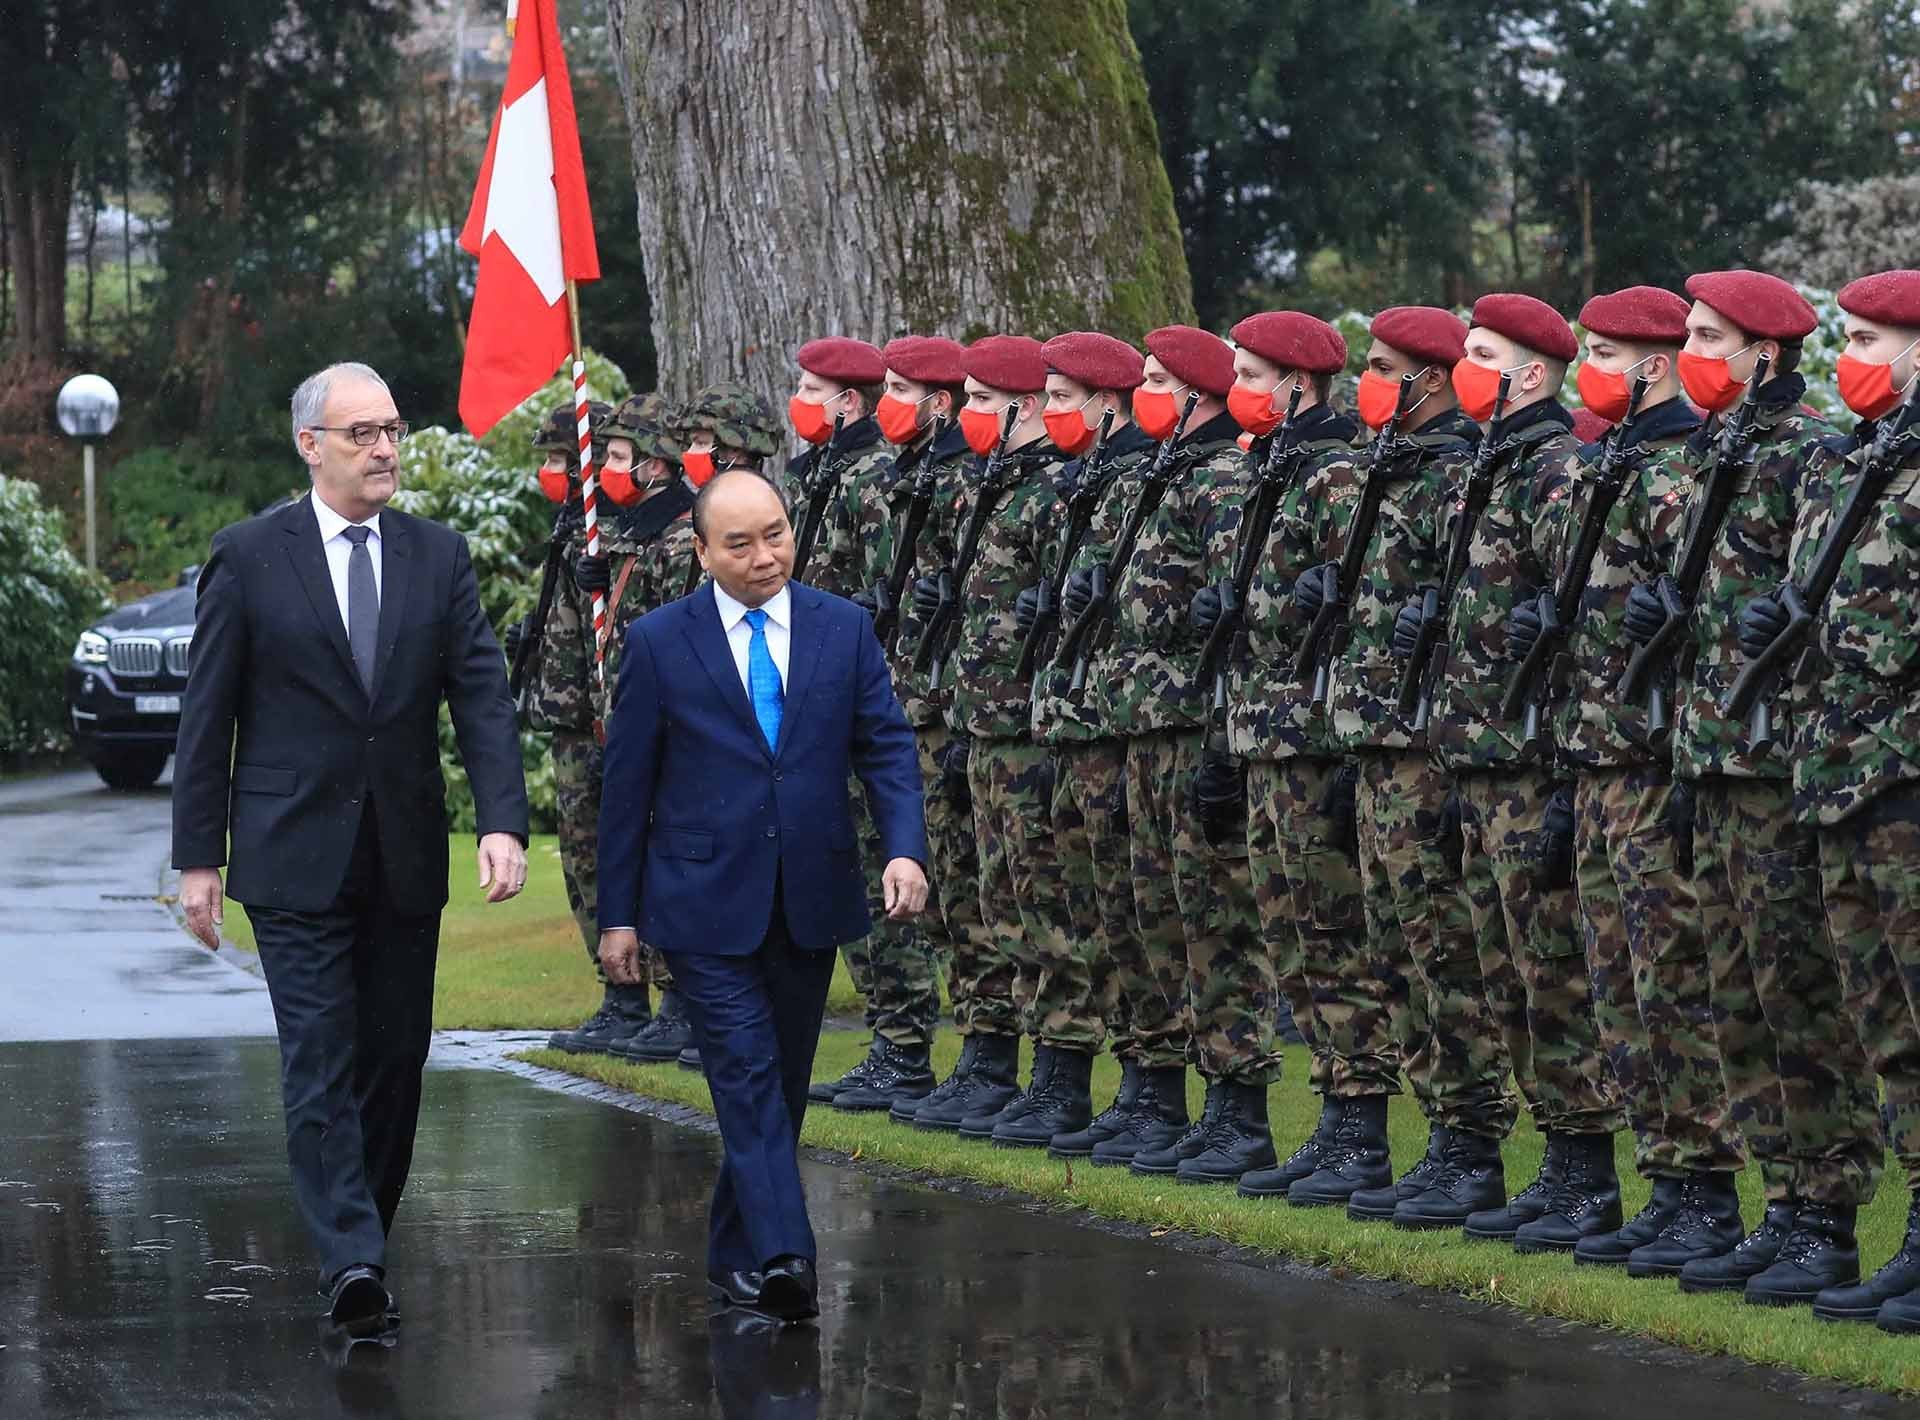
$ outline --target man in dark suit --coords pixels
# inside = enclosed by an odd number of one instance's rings
[[[847,783],[854,772],[865,786],[885,857],[883,903],[890,918],[903,921],[924,907],[926,846],[917,753],[868,614],[848,601],[790,581],[794,550],[787,509],[770,482],[745,471],[719,475],[701,490],[694,507],[695,548],[711,579],[695,593],[638,619],[628,633],[606,751],[601,822],[600,958],[611,981],[637,981],[640,938],[663,949],[691,1019],[724,1142],[725,1162],[712,1200],[708,1268],[714,1298],[795,1322],[817,1315],[816,1248],[801,1186],[796,1147],[836,946],[866,936],[871,926]]]
[[[475,797],[480,881],[491,902],[515,896],[525,883],[528,812],[518,739],[500,650],[483,614],[464,538],[443,526],[384,507],[396,489],[397,442],[407,433],[383,381],[365,365],[334,365],[305,381],[293,397],[294,442],[313,479],[310,497],[217,533],[198,583],[194,645],[175,759],[172,853],[190,928],[210,947],[218,945],[223,889],[248,909],[276,1015],[291,1172],[298,1204],[318,1247],[332,1320],[356,1335],[380,1330],[393,1307],[384,1281],[386,1243],[409,1171],[430,1027],[439,917],[448,893],[448,839],[437,740],[437,709],[446,701]]]

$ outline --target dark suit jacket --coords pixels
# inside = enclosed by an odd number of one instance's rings
[[[198,582],[195,635],[176,751],[173,796],[173,864],[179,868],[228,865],[227,893],[241,903],[299,911],[327,909],[342,887],[368,794],[373,799],[386,879],[396,908],[406,914],[430,914],[445,905],[448,880],[448,841],[438,746],[438,709],[445,699],[474,794],[479,832],[528,833],[528,810],[519,745],[501,652],[481,609],[465,538],[447,527],[388,508],[381,513],[381,607],[373,694],[369,698],[356,673],[310,501],[303,500],[218,532]]]
[[[792,940],[803,949],[826,948],[861,938],[870,930],[861,858],[847,792],[851,773],[865,785],[885,858],[927,859],[917,750],[867,613],[849,601],[792,582],[792,631],[784,711],[777,750],[770,752],[742,684],[709,582],[691,595],[641,617],[628,631],[606,749],[600,829],[599,915],[602,927],[633,926],[644,941],[668,951],[738,955],[758,950],[771,921],[777,879]]]

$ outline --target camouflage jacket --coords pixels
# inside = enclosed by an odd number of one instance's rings
[[[1391,480],[1346,618],[1345,643],[1334,665],[1329,700],[1331,744],[1340,751],[1417,748],[1424,743],[1398,714],[1397,701],[1402,664],[1392,651],[1393,628],[1408,589],[1441,581],[1446,550],[1441,535],[1449,491],[1463,480],[1481,431],[1457,409],[1421,427],[1402,441],[1412,452],[1391,458],[1385,471]],[[1358,498],[1359,484],[1351,486],[1351,497]]]
[[[610,718],[612,697],[628,627],[641,616],[686,594],[694,558],[691,513],[694,493],[683,481],[677,481],[632,509],[622,509],[601,523],[602,549],[609,559],[610,584],[603,689],[595,694],[596,713],[603,721]],[[593,655],[593,637],[588,633],[588,654]]]
[[[1800,405],[1806,382],[1797,372],[1771,381],[1757,394],[1755,462],[1742,478],[1708,562],[1678,664],[1672,708],[1674,773],[1689,780],[1709,775],[1786,780],[1792,772],[1785,753],[1756,759],[1746,751],[1747,727],[1720,716],[1716,705],[1744,663],[1737,645],[1737,619],[1750,599],[1770,594],[1786,577],[1788,551],[1804,474],[1820,443],[1838,437],[1830,423]],[[1717,418],[1698,430],[1688,444],[1696,470],[1705,462],[1721,429]],[[1782,746],[1792,744],[1788,696],[1777,697],[1773,711]],[[1698,506],[1694,499],[1684,528],[1690,531]],[[1676,547],[1673,571],[1681,554]]]
[[[949,667],[951,699],[946,711],[949,726],[975,737],[994,740],[1023,739],[1029,734],[1031,711],[1029,682],[1016,676],[1023,644],[1014,619],[1017,594],[1040,580],[1057,546],[1061,510],[1055,488],[1056,469],[1062,458],[1057,448],[1044,437],[1009,455],[1007,483],[979,540],[976,557],[958,589],[960,622]],[[977,458],[966,468],[964,505],[951,507],[956,547],[963,535],[961,529],[972,512],[986,460]]]
[[[924,627],[911,608],[912,578],[952,563],[957,551],[958,525],[968,501],[964,479],[971,453],[957,425],[951,426],[937,445],[921,444],[898,452],[893,473],[882,489],[890,514],[888,566],[881,577],[889,575],[898,537],[903,535],[917,475],[930,460],[935,476],[934,500],[920,531],[914,555],[914,570],[903,593],[894,642],[887,648],[896,692],[911,725],[920,729],[940,723],[950,695],[949,688],[932,689],[924,672],[916,673],[912,664]]]
[[[1359,427],[1351,417],[1323,404],[1297,416],[1302,462],[1280,502],[1250,588],[1228,678],[1227,739],[1232,753],[1264,761],[1325,752],[1327,720],[1310,706],[1311,681],[1296,677],[1294,665],[1308,627],[1293,605],[1292,586],[1302,572],[1341,555],[1358,496],[1363,457],[1354,450]],[[1242,538],[1242,522],[1252,491],[1252,478],[1281,432],[1251,442],[1244,481],[1222,500],[1214,532],[1208,543],[1208,582],[1230,580]]]
[[[891,447],[882,439],[876,422],[870,416],[843,427],[833,456],[837,471],[804,577],[798,580],[838,596],[849,597],[868,589],[884,577],[890,558],[891,535],[886,501],[872,486],[890,480],[894,463]],[[797,533],[805,524],[811,500],[821,492],[810,486],[826,447],[811,446],[787,465],[787,490],[793,501],[793,524]]]
[[[1090,657],[1088,684],[1077,697],[1070,693],[1071,664],[1059,664],[1056,657],[1053,664],[1044,659],[1037,664],[1034,689],[1032,731],[1035,742],[1053,745],[1090,742],[1111,735],[1099,713],[1099,704],[1092,691],[1096,673]],[[1114,529],[1125,520],[1126,508],[1121,506],[1116,518],[1111,507],[1116,490],[1129,476],[1137,494],[1139,468],[1151,457],[1156,445],[1130,421],[1109,435],[1104,474],[1096,468],[1094,477],[1102,479],[1093,518],[1071,564],[1073,569],[1090,567],[1088,548],[1100,537],[1103,524]],[[1061,541],[1048,565],[1049,575],[1057,575],[1070,509],[1067,503],[1077,488],[1087,462],[1076,458],[1061,467],[1059,479]],[[1055,651],[1065,633],[1064,614],[1051,648]]]
[[[1543,514],[1556,495],[1564,497],[1566,460],[1576,447],[1570,414],[1556,401],[1548,400],[1523,409],[1510,418],[1494,457],[1492,494],[1471,538],[1466,569],[1455,592],[1439,653],[1446,657],[1435,682],[1428,747],[1441,767],[1458,772],[1520,763],[1519,725],[1500,720],[1500,703],[1516,665],[1506,654],[1507,621],[1521,594],[1547,585],[1553,552]],[[1454,523],[1464,509],[1465,466],[1446,510],[1443,545],[1451,541]]]
[[[1845,557],[1832,593],[1816,614],[1814,670],[1799,722],[1793,765],[1796,811],[1803,821],[1829,827],[1868,807],[1875,798],[1920,779],[1920,542],[1920,455],[1905,459]],[[1808,470],[1790,556],[1793,577],[1808,576],[1827,532],[1863,462],[1874,431],[1863,423],[1852,438],[1824,444]]]
[[[594,715],[594,677],[591,647],[591,599],[581,593],[574,579],[573,566],[587,548],[584,519],[576,486],[556,523],[556,535],[562,539],[562,551],[553,586],[553,593],[534,658],[525,700],[527,724],[536,731],[590,731]]]
[[[1561,766],[1589,770],[1647,764],[1661,757],[1648,747],[1645,702],[1627,702],[1617,691],[1635,646],[1623,627],[1627,594],[1635,584],[1651,580],[1673,563],[1695,469],[1685,441],[1701,424],[1688,402],[1677,397],[1640,413],[1625,432],[1628,472],[1620,496],[1607,517],[1578,617],[1550,674],[1553,695],[1552,730]],[[1554,556],[1549,566],[1557,579],[1573,552],[1606,447],[1600,442],[1579,448],[1566,461],[1567,482],[1551,496],[1545,515]]]
[[[1089,674],[1094,712],[1115,736],[1130,736],[1204,726],[1208,709],[1205,688],[1199,684],[1199,659],[1204,640],[1193,629],[1190,612],[1192,597],[1208,580],[1208,549],[1215,537],[1218,511],[1235,498],[1245,476],[1246,459],[1237,442],[1240,427],[1224,413],[1189,434],[1175,452],[1176,475],[1153,517],[1142,527],[1129,565],[1111,570],[1112,613],[1098,676]],[[1102,512],[1118,515],[1097,525],[1088,542],[1097,542],[1096,563],[1105,563],[1138,496],[1151,459],[1143,459],[1115,479]]]

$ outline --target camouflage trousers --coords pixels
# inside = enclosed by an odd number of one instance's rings
[[[1876,801],[1844,823],[1817,829],[1822,897],[1826,919],[1840,969],[1846,1002],[1868,1059],[1884,1085],[1888,1119],[1888,1145],[1906,1173],[1909,1188],[1920,1191],[1920,1016],[1914,1004],[1920,1000],[1920,798],[1901,795]]]
[[[1117,1056],[1130,1059],[1138,1054],[1116,963],[1122,954],[1138,959],[1137,928],[1133,909],[1130,844],[1126,795],[1126,742],[1118,738],[1065,744],[1057,750],[1051,822],[1088,975],[1091,1008],[1102,1016],[1110,1049]]]
[[[1365,953],[1381,1001],[1358,1017],[1352,1029],[1377,1059],[1389,1059],[1395,1048],[1428,1120],[1458,1131],[1499,1139],[1512,1132],[1518,1103],[1506,1084],[1510,1068],[1503,1036],[1488,999],[1477,952],[1472,913],[1460,883],[1459,840],[1442,840],[1440,819],[1452,784],[1422,751],[1362,753],[1357,801],[1360,863],[1367,939]]]
[[[996,950],[986,933],[982,914],[977,843],[972,809],[958,804],[943,784],[939,758],[953,738],[944,722],[915,729],[925,795],[925,819],[930,851],[929,877],[939,924],[930,927],[939,964],[944,966],[955,1027],[963,1036],[979,1028],[986,1033],[1017,1034],[1018,1028],[1012,997],[1012,962]]]
[[[936,970],[930,946],[917,923],[887,920],[883,887],[884,853],[863,786],[854,778],[849,789],[857,836],[865,848],[863,863],[870,916],[874,926],[867,936],[840,948],[852,981],[864,1002],[864,1024],[875,1036],[910,1049],[924,1048],[931,1042],[940,1008]]]
[[[1635,1163],[1643,1177],[1738,1171],[1745,1160],[1732,1117],[1714,1029],[1710,971],[1697,892],[1677,864],[1675,842],[1666,822],[1672,795],[1672,775],[1664,764],[1580,773],[1575,788],[1576,876],[1600,1043],[1618,1083],[1636,1140]]]
[[[1090,970],[1074,913],[1071,887],[1063,853],[1054,836],[1055,767],[1052,749],[1027,740],[974,740],[969,761],[969,779],[980,859],[980,903],[986,930],[1012,969],[1012,996],[1019,1028],[1042,1044],[1086,1054],[1097,1051],[1104,1041],[1105,1021],[1093,1001]]]
[[[1256,911],[1265,950],[1274,969],[1276,1001],[1285,1000],[1309,1050],[1309,1087],[1316,1093],[1327,1094],[1338,1077],[1342,1088],[1351,1089],[1345,1065],[1336,1061],[1328,1046],[1328,1027],[1317,1019],[1314,990],[1307,973],[1305,944],[1287,868],[1286,837],[1294,815],[1291,785],[1284,762],[1255,760],[1248,763],[1248,860]]]
[[[1602,1061],[1575,889],[1548,884],[1542,827],[1555,781],[1538,769],[1520,767],[1460,775],[1454,785],[1464,807],[1459,882],[1471,913],[1486,999],[1506,1039],[1507,1060],[1540,1130],[1576,1134],[1612,1134],[1626,1123],[1617,1090]]]
[[[1263,942],[1253,898],[1244,833],[1219,846],[1209,845],[1192,803],[1191,786],[1203,755],[1204,731],[1176,729],[1129,739],[1126,770],[1133,899],[1139,957],[1128,961],[1131,944],[1121,952],[1118,968],[1142,1062],[1151,1067],[1181,1063],[1190,1041],[1195,1062],[1207,1079],[1269,1085],[1279,1078],[1281,1059],[1275,1040],[1277,1001],[1272,964]]]
[[[1759,1170],[1768,1202],[1795,1200],[1854,1207],[1873,1199],[1883,1167],[1884,1149],[1877,1096],[1852,1018],[1843,1006],[1841,982],[1821,909],[1818,849],[1812,833],[1793,820],[1791,783],[1713,776],[1697,784],[1695,875],[1709,960],[1715,1032],[1734,1120]]]
[[[550,754],[554,772],[558,845],[567,900],[598,980],[606,980],[597,956],[599,936],[597,902],[598,836],[602,794],[602,752],[592,732],[556,731],[551,734]],[[641,943],[642,966],[648,985],[663,991],[671,987],[672,979],[663,954],[649,944]]]

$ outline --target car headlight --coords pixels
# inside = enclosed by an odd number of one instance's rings
[[[81,632],[73,652],[73,661],[85,665],[105,665],[108,659],[109,642],[106,637],[94,631],[88,630]]]

